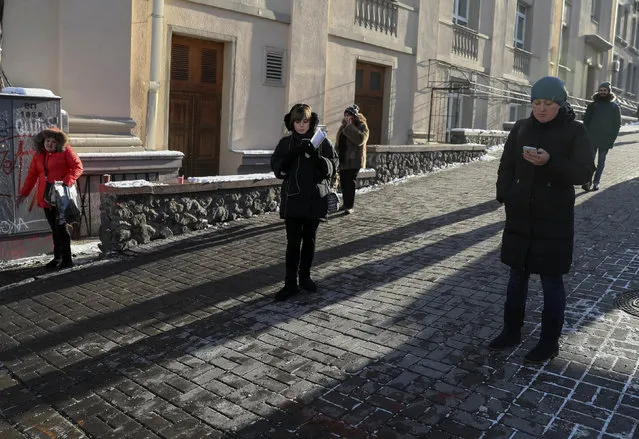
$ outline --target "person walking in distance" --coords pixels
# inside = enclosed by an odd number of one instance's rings
[[[366,164],[366,145],[369,135],[369,131],[365,117],[361,114],[357,105],[353,104],[345,109],[341,125],[337,132],[336,139],[336,149],[338,153],[339,161],[339,173],[340,183],[342,190],[343,204],[342,208],[346,214],[351,214],[354,210],[354,203],[356,187],[356,179],[361,168],[365,168]]]
[[[319,123],[319,116],[312,111],[310,106],[305,104],[295,104],[284,118],[285,126],[291,133],[280,140],[271,158],[271,167],[276,177],[283,180],[281,190],[280,217],[285,220],[287,244],[286,249],[286,270],[284,287],[275,295],[275,300],[284,300],[300,292],[299,287],[310,292],[317,292],[317,286],[311,278],[310,272],[315,250],[316,234],[320,221],[326,221],[328,212],[328,202],[326,197],[330,190],[330,181],[334,176],[338,166],[337,155],[331,143],[326,138],[315,148],[311,141]]]
[[[516,346],[521,342],[521,330],[524,320],[529,278],[532,273],[540,275],[544,297],[540,338],[537,344],[525,357],[526,361],[541,362],[558,355],[559,340],[563,326],[566,298],[563,277],[570,269],[572,263],[574,224],[575,185],[585,184],[594,172],[591,142],[583,125],[575,120],[575,116],[567,101],[567,94],[563,83],[558,77],[546,76],[536,81],[531,90],[532,113],[529,118],[517,121],[507,139],[499,166],[496,187],[496,199],[505,205],[506,220],[502,238],[501,261],[510,267],[503,318],[504,326],[502,332],[488,344],[491,349],[503,349]]]
[[[36,153],[33,158],[23,187],[15,203],[19,206],[31,192],[33,188],[37,183],[37,205],[44,209],[44,213],[51,228],[54,247],[54,259],[45,265],[47,269],[65,269],[73,266],[71,248],[71,237],[65,221],[60,222],[57,208],[45,201],[45,193],[50,185],[60,180],[68,187],[75,185],[76,181],[83,173],[83,166],[81,161],[68,143],[68,139],[65,133],[56,128],[47,128],[32,138],[36,149]]]
[[[611,86],[610,82],[602,82],[599,87],[597,93],[593,95],[593,101],[588,105],[584,116],[583,123],[587,130],[594,147],[593,156],[597,155],[597,160],[596,171],[592,180],[585,183],[582,187],[585,191],[598,190],[600,182],[605,165],[606,157],[610,149],[612,149],[619,132],[621,124],[620,108],[616,102],[616,97],[611,91]]]

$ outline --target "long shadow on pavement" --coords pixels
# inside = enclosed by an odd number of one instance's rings
[[[485,366],[500,370],[490,378],[498,379],[502,392],[510,392],[506,400],[517,396],[517,387],[506,388],[506,381],[517,374],[508,367],[502,369],[504,358],[498,355],[485,358],[485,351],[476,345],[485,341],[486,333],[472,334],[472,329],[483,324],[492,331],[499,326],[501,304],[496,301],[483,309],[460,314],[452,321],[438,323],[438,317],[431,322],[433,329],[398,347],[381,359],[359,359],[347,355],[341,367],[353,360],[355,376],[345,374],[335,379],[334,384],[344,380],[332,395],[322,395],[323,401],[317,400],[319,390],[306,395],[303,400],[286,405],[286,412],[269,417],[271,421],[241,430],[237,437],[249,438],[271,428],[288,429],[308,425],[307,430],[297,431],[302,434],[319,430],[334,432],[336,428],[345,430],[355,417],[348,417],[353,411],[329,407],[325,400],[350,395],[354,401],[367,401],[357,416],[363,416],[393,407],[404,413],[402,420],[417,429],[407,412],[415,414],[421,410],[418,419],[442,420],[467,395],[467,391],[486,384]],[[242,314],[254,313],[258,317],[264,306],[264,300],[239,306],[228,311],[132,344],[26,381],[24,385],[43,396],[37,402],[25,397],[17,386],[0,392],[3,401],[12,401],[15,407],[2,406],[12,416],[42,402],[57,403],[101,385],[122,375],[136,375],[136,368],[142,371],[148,366],[148,358],[168,359],[186,354],[198,348],[200,342],[205,347],[233,336],[256,335],[268,325],[256,318],[243,318]],[[391,267],[399,260],[417,259],[420,263],[399,272],[386,274],[362,284],[363,288],[372,289],[409,275],[412,269],[420,269],[437,264],[447,255],[429,253],[429,245],[394,257],[386,263]],[[501,221],[469,232],[451,236],[431,246],[452,245],[457,252],[492,237],[501,230]],[[334,293],[305,304],[292,303],[279,318],[281,322],[304,317],[313,311],[329,307],[347,298],[345,294]],[[409,354],[417,359],[413,379],[402,388],[407,388],[419,381],[402,401],[394,400],[396,387],[387,384],[408,372],[402,362]],[[496,253],[492,252],[464,268],[464,272],[483,272],[488,266],[495,272]],[[449,281],[453,288],[433,295],[444,300],[453,293],[460,271],[437,282]],[[442,429],[450,434],[465,436],[453,419],[450,424]],[[451,298],[446,309],[451,311],[465,300],[464,294]],[[378,261],[357,268],[364,273],[377,274]],[[601,197],[599,193],[578,208],[584,210]],[[48,340],[50,346],[74,336],[70,333],[63,337]],[[445,370],[427,370],[439,361],[446,365]],[[369,431],[376,426],[371,422],[361,426],[360,431]],[[3,353],[13,357],[23,352],[13,349]],[[48,345],[38,342],[30,346],[33,351]],[[462,393],[451,393],[451,386],[461,386]],[[532,372],[516,367],[524,375]],[[420,364],[419,359],[436,363]],[[478,432],[467,430],[471,438]],[[491,292],[491,286],[484,285],[483,289]],[[377,419],[378,425],[390,421]],[[270,325],[277,325],[279,321],[270,320]],[[339,278],[343,273],[336,273],[332,277]],[[199,340],[187,339],[186,334]],[[406,311],[413,309],[407,304]]]
[[[254,310],[257,314],[273,301],[269,298],[239,305],[212,316],[132,343],[75,363],[59,370],[43,373],[22,383],[49,403],[54,404],[94,387],[99,386],[120,375],[116,365],[126,365],[131,359],[148,357],[169,359],[185,355],[194,349],[193,337],[199,337],[205,345],[211,345],[210,339],[224,340],[231,334],[255,334],[269,326],[254,319],[243,319],[242,315]],[[44,355],[42,351],[94,331],[98,331],[121,325],[131,324],[131,320],[138,320],[140,312],[152,305],[145,303],[136,307],[136,312],[126,311],[109,313],[108,317],[96,317],[89,321],[21,345],[4,350],[0,355],[0,359],[10,370],[19,364],[21,356],[27,356],[34,352]],[[450,245],[460,251],[497,234],[503,225],[500,221],[465,233],[456,234],[416,250],[392,257],[385,261],[392,265],[395,259],[406,259],[417,258],[419,263],[408,268],[416,271],[440,262],[448,256],[436,250],[440,247]],[[162,309],[178,309],[181,314],[185,312],[184,299],[208,295],[210,290],[232,288],[236,280],[225,279],[223,283],[206,284],[173,296],[162,304]],[[30,408],[35,401],[25,401],[26,405],[17,404],[20,392],[18,388],[0,390],[0,401],[12,403],[0,405],[0,409],[13,416]],[[408,274],[405,270],[398,274],[389,273],[378,279],[369,280],[363,287],[373,288],[400,278]],[[312,308],[318,308],[348,298],[345,294],[324,295]],[[361,267],[363,271],[374,272],[378,262],[372,262]],[[300,311],[298,315],[280,315],[281,322],[292,320],[305,312]],[[202,303],[194,303],[193,310],[200,307]],[[331,276],[337,279],[342,275],[338,272]],[[323,280],[330,284],[332,279]],[[102,342],[108,341],[100,337]],[[185,305],[190,310],[191,305]]]

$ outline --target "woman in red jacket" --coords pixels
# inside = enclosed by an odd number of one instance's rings
[[[50,269],[61,269],[73,267],[71,255],[71,239],[66,222],[60,223],[56,207],[49,205],[45,200],[45,192],[48,183],[52,184],[56,181],[61,181],[70,188],[83,173],[83,165],[77,154],[73,151],[68,142],[68,136],[57,128],[48,128],[33,137],[33,141],[37,152],[33,158],[23,187],[16,201],[19,206],[29,194],[37,182],[37,204],[44,209],[45,215],[52,229],[54,248],[54,259],[45,265]]]

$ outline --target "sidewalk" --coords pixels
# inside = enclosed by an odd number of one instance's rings
[[[264,215],[190,237],[144,247],[120,260],[92,264],[0,292],[0,438],[42,437],[49,438],[297,438],[639,438],[639,319],[619,309],[615,301],[617,294],[639,290],[639,137],[629,133],[610,154],[600,191],[577,195],[575,266],[566,279],[568,298],[567,319],[559,357],[541,366],[523,365],[523,355],[538,341],[541,299],[539,278],[532,279],[522,347],[498,354],[485,349],[487,342],[500,330],[507,270],[498,260],[504,210],[493,198],[498,160],[482,161],[359,194],[354,215],[335,217],[320,226],[314,273],[321,291],[278,303],[272,301],[283,280],[284,227],[277,215]]]

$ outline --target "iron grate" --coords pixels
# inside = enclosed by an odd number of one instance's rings
[[[639,317],[639,291],[630,291],[632,292],[623,293],[617,296],[615,300],[617,306],[622,310],[634,316]]]

